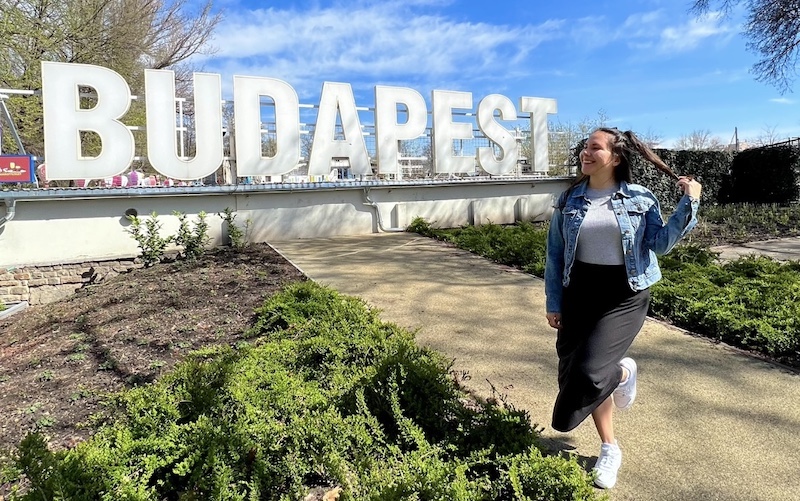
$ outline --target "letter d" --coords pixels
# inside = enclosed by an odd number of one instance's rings
[[[102,179],[120,174],[126,170],[134,158],[134,140],[132,132],[119,120],[129,109],[131,97],[129,88],[123,77],[112,70],[93,65],[51,62],[42,62],[42,94],[44,118],[45,156],[48,179],[56,180],[67,179]],[[101,140],[101,153],[95,157],[82,157],[80,131],[91,131],[97,133]],[[97,104],[91,109],[81,109],[79,90],[81,86],[93,88],[97,94]]]

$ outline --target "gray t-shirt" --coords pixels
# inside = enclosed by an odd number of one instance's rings
[[[611,202],[611,196],[619,190],[619,185],[608,189],[598,190],[587,188],[586,195],[590,202],[585,218],[581,225],[577,243],[576,259],[587,263],[605,265],[623,265],[624,261],[621,233],[618,222],[615,216]]]

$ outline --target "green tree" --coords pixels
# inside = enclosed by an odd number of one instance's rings
[[[194,9],[190,0],[0,0],[0,88],[39,90],[41,86],[40,61],[51,61],[100,65],[120,73],[130,85],[134,95],[143,93],[144,68],[175,70],[180,84],[186,85],[191,69],[185,62],[192,55],[210,51],[209,41],[221,15],[213,13],[211,0]],[[44,147],[41,97],[36,96],[10,97],[7,103],[26,150],[33,155],[42,156]],[[125,119],[128,125],[144,125],[144,105],[135,101]]]

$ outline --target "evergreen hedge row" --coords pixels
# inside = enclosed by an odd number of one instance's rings
[[[576,459],[544,455],[536,445],[538,436],[526,413],[501,402],[474,401],[457,385],[442,355],[414,343],[413,334],[378,319],[378,314],[358,299],[344,296],[310,281],[292,285],[259,308],[248,346],[200,351],[157,382],[118,395],[108,413],[116,418],[89,440],[67,451],[50,452],[42,435],[32,434],[25,438],[1,481],[12,481],[27,488],[10,499],[32,500],[90,499],[116,501],[207,500],[300,500],[315,492],[338,492],[340,500],[397,501],[415,499],[451,501],[570,499],[578,501],[598,499],[590,479]]]
[[[764,203],[787,204],[800,201],[800,146],[788,144],[755,148],[736,153],[726,151],[653,149],[655,153],[679,175],[692,175],[703,184],[702,203],[708,205],[727,203]],[[636,155],[632,158],[632,177],[634,182],[648,187],[657,196],[665,212],[671,212],[680,198],[680,193],[675,187],[675,181]],[[585,140],[578,143],[572,151],[571,160],[579,169],[578,154],[585,144]]]
[[[775,146],[749,149],[741,152],[733,158],[729,178],[727,179],[722,202],[731,203],[767,203],[786,204],[800,200],[800,147],[788,145]]]
[[[722,193],[731,165],[733,154],[729,152],[717,151],[704,151],[684,150],[678,151],[663,149],[657,149],[653,151],[679,175],[690,175],[695,177],[703,186],[701,199],[703,204],[715,204],[721,202]],[[632,175],[634,182],[648,187],[658,198],[664,212],[671,213],[683,194],[677,189],[675,180],[660,171],[637,155],[634,159],[632,166]]]

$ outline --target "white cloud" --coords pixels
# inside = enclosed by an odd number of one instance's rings
[[[694,49],[709,38],[723,36],[729,36],[736,32],[735,27],[725,23],[723,16],[720,12],[712,12],[704,16],[692,19],[682,25],[669,27],[662,29],[656,48],[659,52],[668,53],[683,52]]]
[[[715,12],[701,17],[690,19],[679,25],[667,26],[668,14],[663,8],[654,11],[640,12],[629,15],[620,23],[605,16],[584,17],[575,22],[571,33],[575,41],[587,47],[596,49],[617,41],[623,41],[629,48],[652,55],[672,54],[678,52],[683,52],[696,48],[704,41],[715,37],[730,36],[737,31],[732,25],[726,23],[721,13]]]
[[[621,38],[647,38],[651,37],[653,33],[658,31],[658,27],[662,25],[662,20],[665,13],[661,10],[633,14],[627,17],[623,24],[621,29],[617,35]]]
[[[278,10],[274,8],[235,12],[227,17],[217,29],[213,43],[219,51],[204,62],[216,71],[283,78],[300,90],[305,81],[312,80],[316,90],[321,81],[342,78],[368,77],[390,81],[394,79],[442,80],[478,77],[489,72],[506,74],[542,42],[559,37],[562,21],[547,21],[537,25],[510,26],[456,20],[439,15],[415,14],[415,6],[426,2],[389,1],[385,2],[302,10]]]
[[[641,55],[660,56],[693,50],[709,39],[726,40],[738,31],[736,27],[728,22],[721,13],[715,12],[699,17],[690,19],[678,25],[668,25],[671,14],[662,9],[631,14],[619,23],[604,16],[580,18],[575,24],[572,34],[576,41],[594,48],[602,47],[610,43],[621,41]]]
[[[791,99],[785,98],[774,98],[769,100],[770,102],[780,104],[784,104],[788,105],[795,104],[795,101]]]

